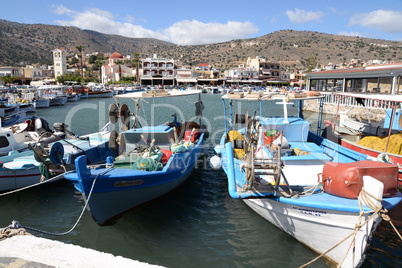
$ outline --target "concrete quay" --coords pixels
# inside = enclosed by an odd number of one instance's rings
[[[53,267],[83,267],[87,268],[116,267],[122,268],[126,267],[151,268],[156,268],[162,266],[153,265],[106,253],[78,246],[29,235],[16,235],[0,241],[0,268],[18,268],[22,267],[26,268]]]

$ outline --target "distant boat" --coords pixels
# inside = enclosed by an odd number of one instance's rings
[[[35,103],[35,107],[38,108],[49,108],[50,104],[50,99],[43,98],[39,98],[34,101]]]
[[[113,91],[111,90],[90,90],[86,93],[88,93],[88,98],[104,98],[113,97]]]

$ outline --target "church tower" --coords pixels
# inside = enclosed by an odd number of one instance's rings
[[[54,71],[54,74],[55,78],[66,73],[67,73],[66,55],[66,51],[61,49],[57,49],[53,50]]]

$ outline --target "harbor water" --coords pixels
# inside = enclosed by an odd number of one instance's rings
[[[241,199],[233,199],[228,195],[226,177],[223,171],[211,169],[207,163],[200,163],[185,183],[167,195],[128,211],[110,225],[101,227],[97,225],[86,210],[73,232],[63,236],[54,236],[42,233],[30,232],[34,235],[77,245],[152,264],[170,267],[298,267],[314,259],[317,254],[268,222],[248,208]],[[0,228],[8,226],[13,220],[19,221],[21,225],[31,227],[53,233],[62,233],[71,229],[79,218],[84,202],[81,196],[68,181],[62,180],[57,182],[46,184],[9,195],[0,197]],[[54,122],[65,122],[71,131],[78,135],[96,132],[108,121],[108,106],[116,101],[111,99],[89,99],[47,109],[38,109],[35,115],[46,119],[51,126]],[[362,267],[402,267],[402,243],[388,222],[383,221],[377,229]],[[196,98],[167,98],[162,101],[148,101],[139,103],[147,110],[139,116],[141,124],[157,124],[172,120],[172,114],[176,113],[178,121],[189,120],[197,120],[194,116]],[[208,155],[213,157],[213,148],[219,141],[224,125],[221,95],[203,94],[202,98],[205,108],[203,113],[206,118],[203,122],[210,130]],[[389,214],[394,224],[402,233],[402,204]],[[308,267],[327,267],[331,265],[326,260],[320,259]],[[313,121],[317,115],[310,112],[306,117],[309,121]],[[130,110],[134,112],[134,101],[127,100]],[[252,115],[256,108],[243,106]]]

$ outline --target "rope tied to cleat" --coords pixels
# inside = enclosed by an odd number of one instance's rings
[[[96,182],[99,177],[100,176],[105,174],[115,168],[111,166],[106,169],[98,174],[97,174],[92,183],[91,189],[86,200],[84,207],[83,207],[79,216],[76,222],[71,229],[65,232],[59,233],[55,233],[42,230],[27,226],[20,225],[20,223],[19,222],[14,220],[11,225],[3,229],[5,229],[9,230],[6,228],[13,229],[20,229],[22,228],[25,232],[25,228],[26,229],[40,233],[41,233],[54,236],[61,236],[66,235],[72,232],[76,227],[80,221],[86,209],[90,199]],[[2,229],[0,229],[1,230],[0,235],[0,242],[2,239],[1,234],[3,233]]]

